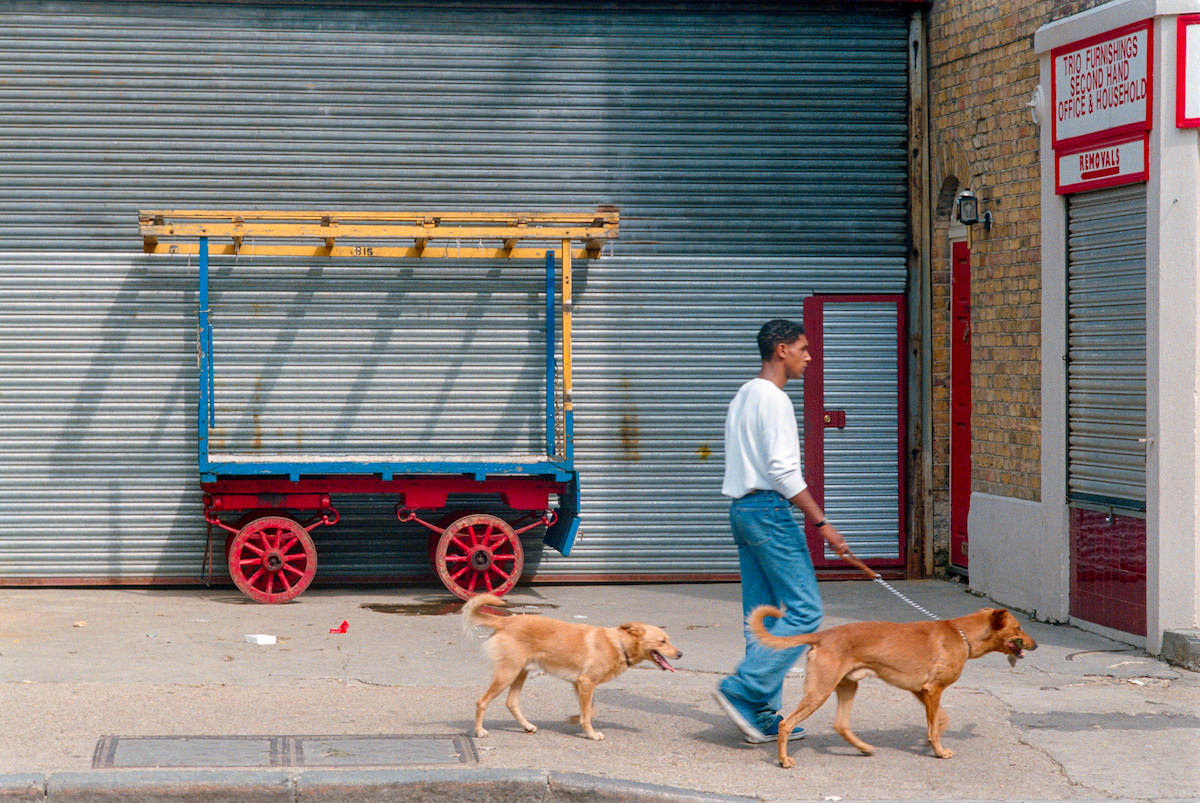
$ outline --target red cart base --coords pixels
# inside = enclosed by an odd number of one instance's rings
[[[296,597],[310,585],[316,573],[317,555],[311,533],[316,527],[337,523],[338,513],[331,505],[330,494],[396,494],[405,501],[395,507],[401,522],[417,522],[431,531],[429,552],[432,568],[448,590],[463,600],[481,593],[503,595],[517,585],[524,568],[524,552],[519,535],[535,527],[552,525],[557,517],[550,507],[550,495],[564,493],[565,484],[539,477],[507,477],[479,480],[458,476],[447,477],[425,476],[383,480],[378,477],[337,476],[293,481],[282,478],[228,478],[205,484],[205,515],[209,525],[226,530],[226,560],[232,581],[244,594],[260,603],[283,603]],[[515,526],[490,513],[462,512],[449,516],[442,527],[420,519],[415,508],[443,508],[451,494],[495,495],[521,514],[521,522]],[[296,511],[313,518],[306,526],[292,517]],[[230,513],[241,514],[234,524],[225,523],[220,516]]]

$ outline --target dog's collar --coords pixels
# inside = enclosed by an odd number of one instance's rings
[[[963,640],[967,648],[969,658],[971,654],[971,646],[969,641],[963,630],[957,625],[952,622],[950,622],[956,631],[960,636]]]
[[[633,665],[625,648],[623,642],[621,645],[621,649],[627,668],[632,667]]]

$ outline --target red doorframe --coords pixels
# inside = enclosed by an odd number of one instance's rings
[[[824,434],[826,429],[854,425],[845,419],[844,411],[827,410],[825,406],[824,381],[825,350],[824,345],[824,308],[827,303],[845,302],[886,304],[896,306],[897,422],[897,458],[898,474],[897,501],[897,551],[894,557],[864,559],[874,569],[891,569],[885,576],[903,577],[906,564],[907,537],[906,472],[906,390],[907,386],[905,336],[906,329],[904,296],[900,294],[874,294],[848,295],[815,295],[804,299],[804,323],[811,359],[804,376],[804,474],[810,492],[819,506],[825,507],[825,485]],[[824,540],[809,521],[805,523],[806,540],[816,569],[849,569],[855,576],[862,577],[861,572],[849,568],[845,561],[825,557]],[[834,575],[824,572],[821,577],[843,575],[841,570]]]
[[[972,445],[971,419],[972,411],[971,380],[971,304],[970,247],[968,241],[957,241],[952,244],[951,296],[950,421],[949,467],[950,513],[950,565],[963,570],[968,569],[968,519],[971,489]]]

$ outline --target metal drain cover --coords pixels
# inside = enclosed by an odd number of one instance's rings
[[[478,755],[470,738],[461,734],[437,735],[408,735],[209,736],[205,735],[171,736],[104,736],[97,743],[92,762],[93,768],[141,768],[282,767],[297,766],[335,768],[346,767],[395,767],[477,763]]]

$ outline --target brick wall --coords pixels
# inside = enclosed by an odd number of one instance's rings
[[[935,565],[944,567],[949,541],[950,305],[949,232],[952,197],[957,190],[970,187],[980,199],[980,211],[991,211],[995,221],[989,232],[980,223],[970,231],[972,255],[972,491],[1025,500],[1040,500],[1040,315],[1040,198],[1039,131],[1027,105],[1040,78],[1032,39],[1039,26],[1101,3],[1045,0],[948,0],[931,4],[928,14],[929,131],[932,201],[937,207],[932,218],[933,400],[934,471],[933,498]]]

